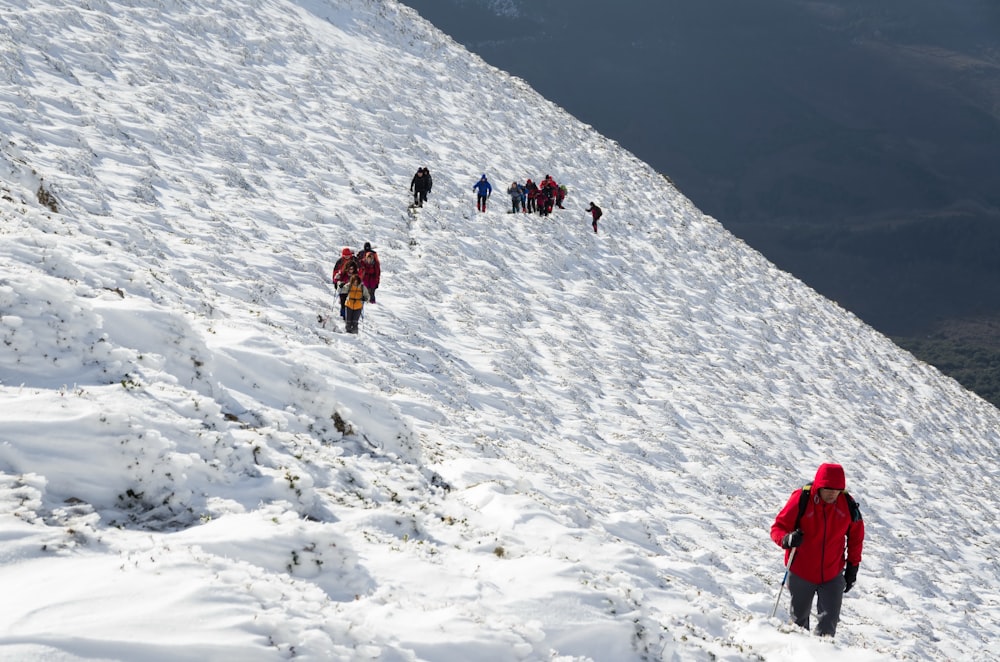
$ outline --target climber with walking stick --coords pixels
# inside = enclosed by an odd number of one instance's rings
[[[858,505],[846,489],[845,473],[841,465],[825,463],[819,467],[812,483],[794,491],[776,518],[771,528],[771,539],[786,551],[786,576],[791,603],[791,619],[799,626],[808,630],[810,626],[810,614],[815,597],[817,608],[816,635],[834,637],[839,620],[843,597],[854,586],[862,556],[864,525]]]

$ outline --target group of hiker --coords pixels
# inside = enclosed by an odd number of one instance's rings
[[[380,262],[377,252],[373,250],[370,242],[365,242],[363,249],[355,254],[350,247],[344,247],[339,258],[335,264],[332,275],[332,281],[337,287],[340,303],[340,317],[345,320],[345,332],[354,334],[358,333],[360,321],[365,303],[376,303],[375,292],[379,286],[381,273]]]
[[[507,187],[507,193],[511,201],[511,209],[509,213],[536,213],[542,216],[549,216],[555,208],[564,209],[563,203],[569,191],[565,185],[560,185],[547,173],[540,182],[536,183],[529,177],[523,185],[516,180]],[[420,167],[411,179],[410,190],[414,197],[411,208],[421,208],[426,201],[433,184],[430,172],[427,167]],[[486,212],[488,201],[492,195],[493,186],[484,172],[472,187],[475,192],[477,212]],[[604,212],[592,200],[585,211],[591,214],[593,231],[598,233],[598,221]]]
[[[537,213],[542,216],[550,215],[555,207],[564,209],[563,202],[567,194],[567,187],[558,185],[552,177],[548,174],[537,184],[529,178],[523,185],[516,180],[506,189],[511,201],[511,213]],[[482,174],[481,178],[472,188],[476,191],[477,201],[477,211],[486,212],[486,203],[492,192],[492,186],[488,179],[486,174]]]
[[[567,187],[559,184],[548,174],[537,184],[529,178],[523,185],[514,180],[508,188],[507,192],[511,199],[512,209],[511,213],[537,213],[543,216],[550,215],[555,207],[564,209],[563,202],[567,194]]]
[[[380,261],[370,242],[366,242],[363,248],[355,254],[351,247],[344,247],[333,269],[332,280],[337,289],[340,302],[340,317],[345,320],[345,331],[354,334],[358,333],[364,303],[376,303],[375,292],[379,285],[381,273]],[[523,185],[515,180],[508,188],[507,192],[511,200],[511,213],[537,213],[543,216],[551,214],[554,208],[565,209],[563,203],[567,195],[567,187],[557,182],[547,173],[537,185],[529,177]],[[429,168],[419,167],[411,180],[410,190],[413,195],[412,208],[421,208],[433,187],[433,180]],[[484,172],[481,177],[472,187],[476,193],[477,210],[484,213],[487,209],[487,202],[492,194],[493,188]],[[591,213],[594,232],[598,231],[597,223],[603,212],[594,202],[590,202],[586,212]]]
[[[542,216],[549,216],[555,208],[565,209],[563,203],[568,193],[567,187],[559,184],[547,173],[540,182],[536,183],[529,177],[523,185],[516,180],[507,187],[507,193],[511,201],[511,209],[509,213],[536,213]],[[487,209],[487,201],[491,195],[493,188],[485,173],[472,187],[476,194],[477,210],[484,213]],[[591,214],[593,231],[598,233],[598,221],[604,212],[592,200],[585,211]]]

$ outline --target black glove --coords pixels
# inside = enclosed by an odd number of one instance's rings
[[[856,582],[859,566],[848,564],[844,572],[845,582],[846,582],[844,592],[848,592]]]
[[[785,535],[782,539],[781,544],[784,549],[791,549],[797,547],[801,544],[803,536],[802,532],[797,529]]]

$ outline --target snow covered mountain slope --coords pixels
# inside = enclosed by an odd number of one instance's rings
[[[403,7],[389,0],[0,1],[0,257],[0,586],[0,660],[772,660],[995,659],[1000,569],[995,555],[998,412],[773,266],[691,205],[667,180],[515,79],[482,63]],[[842,462],[867,518],[866,556],[835,641],[820,640],[768,618],[782,577],[781,553],[767,534],[780,505],[825,461]],[[328,275],[341,248],[372,242],[382,260],[382,283],[357,336],[344,334]],[[547,174],[570,187],[566,208],[547,218],[506,213],[508,183]],[[436,183],[424,209],[408,212],[410,178],[419,166],[429,167]],[[488,213],[476,213],[471,186],[485,171],[495,186]],[[592,199],[606,210],[597,235],[583,210]]]

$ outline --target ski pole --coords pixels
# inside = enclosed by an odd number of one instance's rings
[[[797,551],[797,547],[793,547],[791,551],[788,561],[786,565],[784,575],[779,590],[774,607],[770,615],[771,619],[775,616],[782,592],[788,577],[790,567]]]

